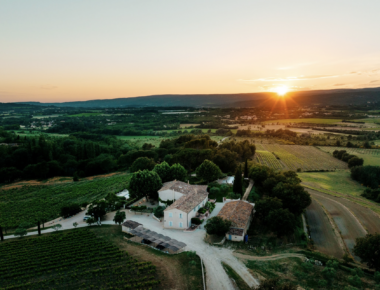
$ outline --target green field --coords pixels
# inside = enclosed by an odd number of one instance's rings
[[[77,229],[47,235],[3,243],[0,246],[0,271],[1,275],[0,284],[0,289],[149,289],[159,289],[160,280],[166,277],[158,277],[155,266],[150,262],[141,261],[131,256],[128,252],[122,251],[104,238],[97,237],[95,233],[88,229]]]
[[[148,143],[152,144],[157,148],[158,148],[162,140],[171,139],[177,137],[170,137],[152,136],[116,136],[118,139],[130,142],[135,145],[141,148],[144,143]],[[225,137],[221,136],[211,136],[210,138],[215,141],[218,142]]]
[[[67,137],[70,135],[68,134],[63,134],[51,133],[47,133],[43,131],[31,131],[31,133],[26,129],[22,130],[14,130],[15,133],[21,137],[27,136],[30,137],[37,137],[42,134],[45,135],[47,135],[51,137]]]
[[[39,119],[48,118],[52,118],[62,116],[61,114],[56,114],[52,115],[42,115],[38,116],[37,114],[37,116],[33,116],[33,118]]]
[[[97,116],[102,115],[102,113],[94,112],[96,113],[83,113],[71,115],[68,115],[68,117],[82,117]]]
[[[350,178],[350,170],[339,170],[341,171],[329,172],[319,172],[301,173],[297,173],[301,180],[308,185],[314,185],[323,189],[336,192],[354,196],[359,196],[363,191],[366,188],[357,182]]]
[[[364,165],[380,166],[380,149],[373,149],[355,148],[337,147],[325,146],[321,146],[317,148],[319,148],[323,151],[327,152],[332,154],[333,151],[338,150],[345,150],[350,154],[356,155],[358,157],[363,159],[364,161]]]
[[[379,123],[380,125],[380,118],[367,118],[363,119],[358,119],[353,121],[355,121],[369,123]]]
[[[263,122],[264,124],[273,123],[309,123],[328,124],[333,124],[338,123],[342,121],[341,119],[330,119],[312,118],[303,118],[299,119],[284,119],[267,121]]]
[[[4,227],[13,228],[18,227],[21,222],[31,222],[39,217],[51,220],[59,217],[59,213],[62,206],[74,202],[80,204],[84,202],[88,203],[100,198],[104,197],[109,193],[118,193],[125,189],[130,178],[130,175],[124,174],[120,174],[107,177],[90,180],[52,185],[30,186],[24,186],[21,188],[16,188],[4,190],[0,190],[0,224]]]

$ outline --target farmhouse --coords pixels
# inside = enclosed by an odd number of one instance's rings
[[[225,204],[217,216],[232,222],[230,229],[226,234],[226,239],[233,241],[243,241],[249,227],[251,223],[253,217],[253,213],[254,205],[247,202],[248,201],[244,201],[238,200],[240,201],[232,201]]]
[[[183,229],[188,228],[191,224],[191,218],[195,217],[198,210],[205,205],[208,200],[207,185],[192,185],[179,181],[166,182],[163,187],[159,192],[160,203],[167,201],[175,201],[164,210],[164,228]]]

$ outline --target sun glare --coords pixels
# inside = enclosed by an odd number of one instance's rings
[[[276,87],[272,90],[278,94],[278,96],[283,97],[289,90],[290,89],[286,86],[280,86]]]

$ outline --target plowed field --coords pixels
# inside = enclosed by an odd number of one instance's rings
[[[317,250],[327,255],[335,257],[339,259],[343,257],[344,251],[340,244],[331,224],[324,211],[320,204],[313,199],[311,204],[306,210],[306,214],[310,230],[311,237]]]

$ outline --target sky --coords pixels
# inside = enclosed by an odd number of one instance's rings
[[[275,91],[279,89],[304,90],[380,87],[380,0],[374,0],[227,0],[194,0],[190,1],[172,0],[70,0],[62,1],[40,0],[0,0],[0,102],[19,102],[24,101],[57,102],[120,98],[160,94],[181,94],[244,93],[268,91]]]

